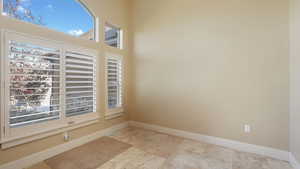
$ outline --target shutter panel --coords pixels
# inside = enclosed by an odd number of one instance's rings
[[[2,102],[1,106],[1,121],[0,125],[1,129],[1,140],[4,146],[9,146],[11,141],[57,129],[81,124],[95,120],[100,117],[96,111],[96,60],[97,52],[92,49],[85,49],[55,41],[30,36],[6,31],[3,34],[3,48],[0,65],[1,69],[0,73],[1,87],[0,93]]]
[[[108,97],[108,108],[111,109],[122,107],[122,63],[120,58],[116,58],[110,57],[107,61],[107,87]]]
[[[66,92],[65,90],[66,96],[65,94],[66,103],[65,107],[66,113],[66,117],[80,115],[89,113],[96,112],[96,75],[95,77],[96,69],[96,57],[93,55],[87,54],[83,52],[66,51],[65,68],[65,84]]]
[[[52,120],[59,119],[61,109],[60,108],[60,67],[61,57],[59,49],[53,49],[22,42],[23,43],[11,40],[8,44],[9,77],[9,123],[10,127],[16,127]]]

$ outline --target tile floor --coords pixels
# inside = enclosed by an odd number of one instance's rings
[[[87,168],[90,169],[292,169],[292,167],[286,162],[254,154],[241,152],[234,150],[222,147],[177,137],[138,128],[131,127],[120,130],[110,137],[119,141],[132,145],[131,147],[103,163],[102,165],[97,168]],[[45,162],[32,166],[30,169],[56,169],[47,165]]]

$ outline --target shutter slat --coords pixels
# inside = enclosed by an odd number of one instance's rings
[[[81,71],[67,70],[66,69],[66,73],[80,74],[85,74],[80,76],[87,76],[91,74],[94,75],[92,73],[94,72]]]
[[[53,116],[39,119],[35,120],[29,120],[22,122],[14,123],[9,126],[14,127],[22,126],[35,123],[47,121],[60,119],[59,118],[59,115],[55,115],[57,116]]]
[[[17,67],[15,66],[11,65],[13,64],[17,64],[15,65],[20,64],[18,65],[23,64],[27,64],[29,67],[29,65],[33,65],[34,66],[35,61],[22,61],[14,60],[12,61],[11,59],[10,66],[10,67]],[[46,63],[44,64],[50,66],[48,67],[53,66],[57,66],[59,69],[60,64],[58,63]],[[18,67],[16,68],[22,69],[20,68],[25,68],[26,70],[26,67]],[[42,61],[38,61],[41,62],[46,60],[40,60]],[[45,65],[41,65],[39,66],[43,66]]]
[[[76,58],[80,60],[81,59],[85,59],[89,60],[93,62],[95,59],[95,57],[93,56],[82,54],[77,53],[73,53],[67,52],[66,56],[67,60],[71,57],[72,57]]]
[[[91,61],[87,60],[85,60],[74,58],[68,58],[68,62],[66,62],[70,64],[75,63],[79,63],[92,65],[93,63],[91,59]]]
[[[67,100],[77,99],[81,99],[92,98],[95,100],[93,97],[94,96],[82,96],[80,97],[68,97]]]
[[[26,114],[17,116],[13,116],[9,118],[12,119],[13,119],[26,117],[38,115],[47,114],[54,112],[58,112],[56,111],[45,111],[47,112],[42,112],[36,113]]]
[[[23,43],[14,41],[10,41],[11,48],[12,47],[14,48],[10,50],[13,51],[15,50],[13,49],[21,49],[19,48],[24,49],[21,51],[28,50],[33,50],[37,52],[43,53],[46,52],[47,54],[52,53],[50,54],[55,54],[60,55],[59,50],[60,49],[54,49],[45,47],[41,47],[27,43]],[[38,57],[40,55],[39,53]]]
[[[45,59],[55,60],[59,61],[60,60],[59,56],[60,56],[59,54],[55,54],[50,57],[50,56],[37,55],[33,54],[21,53],[23,52],[10,51],[10,54],[13,54],[12,58],[13,57],[18,57],[18,58],[22,56],[22,60],[26,59],[26,57],[30,57],[34,58]],[[18,60],[20,59],[16,59],[14,60]]]

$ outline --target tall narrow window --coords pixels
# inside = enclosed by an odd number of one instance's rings
[[[121,29],[111,25],[107,23],[106,22],[105,29],[105,43],[110,46],[118,48],[120,48],[121,50],[122,46],[122,31]]]
[[[119,56],[108,55],[107,60],[107,103],[108,111],[107,115],[113,114],[116,113],[120,113],[123,111],[122,106],[123,102],[122,97],[122,72],[122,58]]]
[[[95,18],[92,14],[80,1],[74,0],[49,0],[45,1],[39,0],[3,0],[3,11],[2,15],[14,18],[23,21],[31,23],[45,27],[74,36],[83,38],[91,40],[95,40]]]

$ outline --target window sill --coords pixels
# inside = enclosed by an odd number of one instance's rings
[[[66,127],[54,130],[53,130],[39,134],[23,138],[12,140],[1,141],[1,149],[5,149],[22,144],[30,142],[47,137],[58,134],[71,130],[72,130],[86,126],[96,123],[100,120],[98,119],[93,119],[95,120],[86,121],[84,122],[71,125],[70,125]]]

